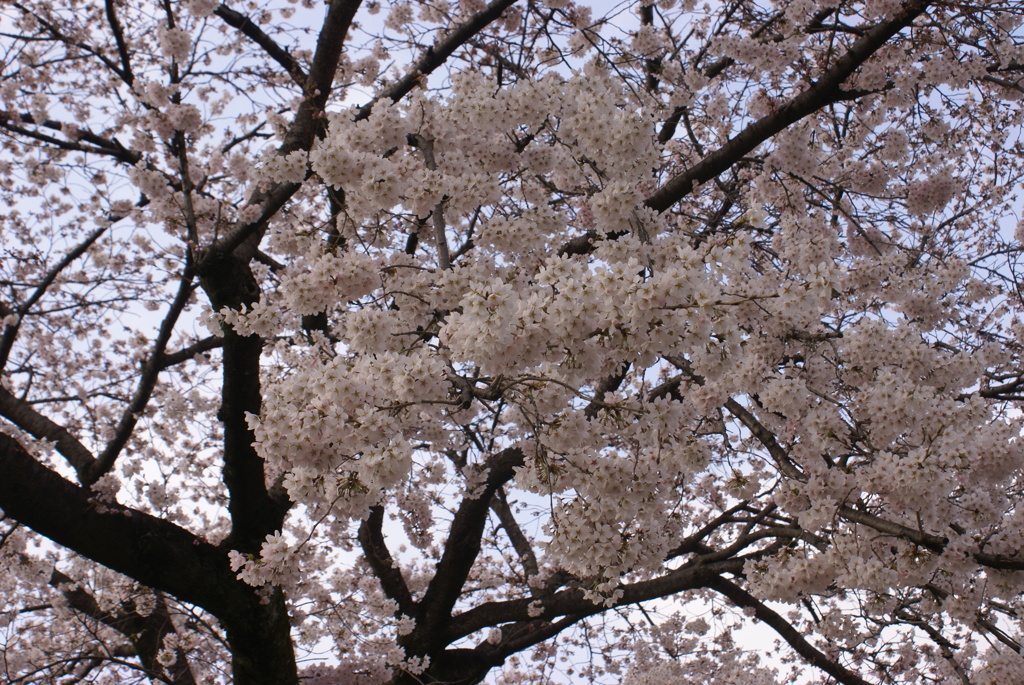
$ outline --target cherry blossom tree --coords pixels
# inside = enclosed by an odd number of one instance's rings
[[[1024,420],[1024,307],[1019,188],[1023,177],[1024,7],[1014,0],[669,0],[591,7],[571,0],[233,1],[10,0],[0,7],[0,448],[0,674],[7,683],[317,684],[510,683],[1024,683]]]

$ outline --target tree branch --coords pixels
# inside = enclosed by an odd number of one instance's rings
[[[430,74],[439,67],[460,47],[472,39],[492,22],[499,18],[504,11],[515,4],[516,0],[494,0],[482,10],[471,17],[464,23],[446,34],[444,38],[428,48],[412,66],[405,75],[379,95],[358,109],[354,118],[358,121],[368,117],[376,103],[386,99],[397,102],[421,83],[422,79]]]
[[[0,385],[0,414],[22,430],[36,438],[53,442],[56,450],[75,470],[80,483],[87,482],[89,473],[96,460],[92,453],[73,435],[62,426],[36,411],[31,405],[17,398]]]
[[[70,127],[52,119],[38,121],[29,113],[14,113],[0,112],[0,126],[7,130],[48,144],[60,149],[107,156],[111,157],[129,165],[136,165],[142,158],[142,154],[126,148],[116,140],[102,137],[86,129],[75,128],[75,138],[91,143],[91,148],[72,141],[64,140],[28,129],[15,123],[16,120],[29,125],[37,126],[64,133]]]
[[[725,408],[740,420],[743,424],[765,448],[776,463],[785,476],[798,481],[805,481],[807,477],[792,460],[787,453],[778,443],[775,436],[761,424],[753,414],[734,399],[730,397],[725,404]]]
[[[479,552],[491,499],[497,489],[513,477],[516,469],[525,463],[525,455],[519,447],[510,447],[490,457],[483,466],[488,472],[481,492],[473,493],[463,499],[453,519],[443,553],[417,611],[417,628],[411,636],[410,645],[424,646],[417,653],[430,653],[443,634],[442,627],[450,615]]]
[[[153,680],[163,679],[163,667],[157,660],[158,653],[164,648],[164,637],[177,633],[162,593],[156,593],[156,603],[151,612],[145,615],[140,614],[133,602],[122,602],[116,612],[102,609],[93,596],[67,575],[54,568],[51,573],[49,584],[60,592],[70,607],[82,614],[119,632],[131,643],[147,674]],[[195,685],[196,681],[192,673],[184,650],[179,647],[175,649],[176,661],[169,670],[172,685]]]
[[[88,481],[84,484],[91,485],[104,475],[109,472],[127,443],[138,421],[149,402],[156,385],[162,366],[163,355],[177,321],[187,304],[192,292],[192,267],[187,263],[180,281],[178,291],[161,323],[157,337],[153,344],[152,350],[143,364],[136,388],[115,429],[113,436],[95,462],[90,467]]]
[[[366,558],[386,595],[397,603],[399,611],[406,616],[413,616],[415,612],[413,599],[400,569],[392,557],[383,536],[384,506],[375,506],[370,509],[370,515],[361,523],[358,534],[358,539]]]
[[[96,501],[91,491],[66,480],[34,459],[15,439],[0,433],[0,508],[8,516],[56,543],[149,586],[171,594],[186,602],[200,606],[216,615],[225,613],[229,606],[224,587],[237,585],[225,554],[219,549],[172,523],[133,509]]]
[[[28,299],[13,308],[13,312],[17,319],[13,324],[4,325],[0,337],[0,370],[5,367],[23,319],[35,304],[40,300],[62,271],[87,251],[106,231],[106,227],[101,227],[88,234],[85,239],[71,250],[44,275],[42,279]]]
[[[839,515],[852,522],[859,523],[879,532],[904,539],[938,554],[943,552],[949,543],[948,538],[931,534],[890,521],[864,511],[858,510],[843,504],[838,511]],[[970,555],[980,565],[999,570],[1014,571],[1024,571],[1024,560],[1005,556],[988,554],[981,552],[975,552]]]
[[[304,97],[277,153],[284,156],[297,151],[308,151],[312,146],[316,133],[324,124],[323,111],[332,89],[345,39],[361,0],[331,0],[318,39],[310,70],[304,82]],[[200,271],[206,270],[247,241],[251,243],[250,251],[254,253],[259,237],[269,221],[301,187],[301,183],[277,183],[268,192],[255,192],[249,204],[262,206],[259,218],[236,227],[219,241],[208,248],[196,263]]]
[[[755,617],[771,627],[799,654],[810,664],[824,671],[844,685],[872,685],[830,658],[812,645],[787,621],[780,615],[737,585],[722,577],[716,577],[709,582],[707,586],[726,597],[736,606],[753,609]]]
[[[62,546],[152,588],[176,597],[179,601],[199,606],[218,618],[226,630],[231,653],[234,683],[297,684],[297,672],[286,607],[280,590],[264,601],[255,590],[236,578],[224,547],[216,547],[173,523],[117,504],[97,501],[88,489],[76,486],[36,461],[17,441],[0,432],[0,508],[8,516]]]
[[[123,29],[117,15],[114,0],[105,0],[105,11],[108,23],[114,36],[117,47],[118,54],[121,61],[121,67],[120,76],[130,87],[134,82],[134,77],[130,57],[130,53],[124,37]]]
[[[172,353],[164,353],[160,359],[159,365],[161,370],[166,369],[194,358],[198,354],[223,347],[224,338],[220,336],[210,336],[185,347]]]
[[[279,45],[245,15],[222,4],[221,4],[215,9],[214,14],[239,31],[259,46],[291,76],[300,87],[306,87],[308,77],[301,66],[287,50]]]
[[[539,574],[539,565],[529,540],[519,526],[507,501],[504,488],[500,487],[495,490],[494,495],[491,500],[491,508],[498,517],[501,526],[505,531],[521,561],[527,579],[534,577]]]
[[[769,138],[825,106],[849,96],[840,89],[840,85],[892,37],[912,23],[930,5],[930,0],[909,0],[892,19],[882,22],[866,32],[818,81],[783,105],[776,111],[759,119],[695,165],[670,180],[645,200],[645,206],[662,213],[694,190],[696,186],[714,179]]]
[[[241,335],[229,326],[224,326],[221,404],[217,417],[223,423],[223,480],[228,490],[232,530],[227,543],[231,548],[247,553],[257,553],[267,535],[281,528],[285,514],[290,504],[286,499],[272,497],[266,488],[264,462],[254,447],[255,437],[246,417],[260,414],[262,403],[260,369],[263,341],[258,335]],[[255,303],[259,297],[259,287],[246,260],[232,255],[224,258],[207,269],[200,281],[216,312],[228,308],[238,311]]]
[[[605,611],[608,607],[588,599],[580,587],[571,587],[538,600],[529,597],[512,600],[489,602],[479,605],[453,617],[447,627],[444,640],[448,644],[480,630],[505,623],[527,624],[537,620],[546,620],[575,614],[590,615]],[[620,586],[621,596],[611,606],[622,606],[674,595],[684,591],[708,587],[708,583],[720,573],[741,573],[746,560],[762,557],[762,551],[752,554],[704,564],[699,556],[677,569],[652,579],[627,585]]]

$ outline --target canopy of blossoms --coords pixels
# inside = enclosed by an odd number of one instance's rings
[[[225,3],[24,0],[0,6],[0,427],[0,676],[13,683],[333,684],[496,683],[1024,683],[1024,419],[1021,181],[1023,175],[1024,7],[1012,1],[677,0],[595,7],[566,0]]]

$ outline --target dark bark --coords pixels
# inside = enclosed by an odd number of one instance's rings
[[[213,12],[226,23],[239,31],[259,46],[293,78],[298,85],[305,86],[308,77],[301,66],[288,51],[277,43],[245,15],[233,9],[222,3]]]
[[[397,102],[414,89],[423,79],[445,63],[450,56],[460,47],[475,37],[489,25],[500,17],[505,10],[515,4],[516,0],[493,0],[485,8],[468,19],[465,23],[446,33],[442,39],[426,50],[412,66],[407,73],[372,101],[360,107],[355,116],[356,121],[369,117],[374,104],[385,99]]]
[[[286,685],[297,682],[295,661],[283,596],[277,592],[268,603],[262,603],[257,591],[240,581],[230,567],[226,548],[216,547],[175,524],[136,510],[97,501],[89,490],[69,482],[37,461],[14,439],[0,433],[0,508],[8,516],[56,543],[150,587],[211,612],[225,628],[233,652],[234,682],[238,685]]]
[[[224,464],[223,479],[228,490],[232,530],[226,546],[245,553],[257,554],[266,536],[280,529],[289,502],[272,498],[265,484],[264,462],[254,447],[255,437],[247,422],[247,414],[259,415],[261,408],[260,360],[264,342],[256,335],[243,336],[228,327],[224,327],[222,401],[218,416],[224,428]],[[259,299],[259,290],[248,264],[236,257],[227,257],[207,266],[201,274],[201,284],[216,312],[226,307],[237,311],[253,305]]]
[[[491,457],[485,464],[488,475],[480,493],[474,498],[466,497],[460,505],[452,522],[442,555],[415,615],[417,624],[415,630],[401,644],[413,654],[430,654],[452,642],[444,636],[444,628],[460,595],[481,547],[481,541],[490,508],[490,501],[496,490],[514,477],[515,469],[524,464],[525,456],[519,447],[511,447]]]
[[[719,577],[708,583],[710,587],[727,598],[738,607],[753,609],[755,617],[771,627],[802,657],[810,664],[824,671],[844,685],[870,685],[870,683],[828,657],[808,642],[786,619],[731,581]]]
[[[53,569],[49,584],[60,591],[70,607],[82,614],[121,633],[134,649],[148,676],[154,680],[166,681],[163,666],[158,663],[157,656],[164,647],[164,637],[177,633],[162,593],[155,593],[155,605],[149,614],[141,615],[132,601],[122,603],[116,610],[104,611],[94,597],[71,578],[57,569]],[[186,654],[179,647],[176,651],[177,660],[167,669],[170,682],[174,685],[195,685],[196,681],[190,669]]]
[[[362,523],[359,530],[358,538],[365,557],[387,596],[397,603],[400,613],[410,616],[414,615],[415,607],[412,597],[401,571],[393,559],[386,545],[382,531],[384,519],[384,506],[371,507],[369,516]]]
[[[880,23],[869,30],[810,87],[784,104],[776,111],[754,122],[718,149],[704,157],[700,162],[673,178],[646,199],[645,204],[652,209],[663,212],[693,191],[696,186],[710,181],[731,167],[765,141],[807,116],[830,104],[850,98],[851,94],[842,90],[841,85],[848,78],[892,37],[912,23],[931,3],[927,0],[911,0],[891,19]]]

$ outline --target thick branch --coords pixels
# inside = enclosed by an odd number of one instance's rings
[[[948,538],[934,535],[887,520],[864,511],[857,510],[847,505],[839,507],[839,515],[852,522],[859,523],[879,532],[904,539],[938,554],[944,551],[949,542]],[[1014,571],[1024,571],[1024,559],[1013,558],[1000,555],[995,555],[977,552],[970,555],[980,565],[999,570]]]
[[[370,515],[361,523],[358,534],[358,539],[365,556],[386,595],[397,603],[400,613],[411,617],[414,613],[414,603],[411,594],[399,568],[392,557],[383,536],[384,506],[375,506],[370,508]]]
[[[53,442],[56,450],[75,470],[79,479],[83,483],[87,481],[89,472],[95,462],[93,454],[73,435],[62,426],[36,411],[31,405],[17,398],[0,385],[0,414],[22,430],[36,438]]]
[[[206,610],[218,618],[225,627],[231,649],[235,685],[292,685],[298,681],[287,613],[281,593],[276,591],[268,601],[262,601],[256,591],[235,578],[225,549],[213,545],[170,522],[120,505],[96,501],[89,490],[75,485],[36,461],[16,440],[0,433],[0,507],[6,515],[58,544],[148,586]]]
[[[516,469],[524,464],[525,456],[519,447],[510,447],[492,456],[485,464],[488,474],[481,491],[463,499],[451,525],[443,554],[436,566],[435,572],[420,604],[417,616],[417,629],[411,637],[410,646],[419,647],[418,653],[429,653],[442,637],[441,628],[449,617],[479,552],[492,496],[500,486],[512,479]]]
[[[194,343],[174,352],[162,354],[159,365],[161,369],[166,369],[194,358],[198,355],[211,350],[219,348],[223,346],[223,337],[219,336],[210,336]]]
[[[593,612],[587,612],[567,615],[555,621],[538,620],[513,624],[502,627],[502,639],[491,651],[485,648],[477,648],[487,652],[492,651],[503,658],[523,651],[543,641],[555,636],[563,630],[594,614],[603,612],[605,608],[595,605]]]
[[[169,522],[138,511],[95,501],[91,492],[66,480],[37,461],[13,438],[0,433],[0,507],[6,515],[59,544],[143,584],[166,592],[186,602],[200,606],[217,615],[227,610],[223,584],[235,585],[234,575],[223,552],[189,532]]]
[[[539,620],[547,620],[577,614],[590,615],[605,611],[606,607],[587,599],[583,590],[573,586],[542,599],[524,598],[514,600],[490,602],[477,606],[453,617],[448,626],[444,639],[447,644],[480,630],[505,623],[526,624]],[[612,606],[622,606],[670,596],[686,591],[707,587],[712,579],[721,573],[740,574],[747,559],[760,557],[761,552],[721,561],[704,564],[699,557],[679,568],[649,580],[621,586],[622,595]]]
[[[224,326],[221,404],[217,417],[223,424],[223,458],[224,462],[223,479],[229,494],[228,508],[233,524],[228,544],[234,549],[248,553],[258,553],[265,536],[281,528],[289,503],[272,497],[266,488],[264,462],[254,447],[255,437],[248,423],[248,415],[260,415],[262,403],[260,369],[263,341],[258,335],[241,335],[229,326]],[[228,308],[238,311],[253,305],[259,299],[259,287],[248,264],[241,258],[229,256],[209,267],[201,278],[201,284],[216,312]]]
[[[810,664],[824,671],[844,685],[870,685],[870,683],[831,659],[812,645],[787,621],[780,615],[734,583],[718,576],[709,582],[708,586],[726,597],[736,606],[753,609],[755,617],[771,627],[799,654]]]
[[[105,0],[105,11],[108,23],[114,36],[121,64],[120,76],[130,87],[134,82],[134,77],[130,57],[130,53],[124,35],[123,29],[117,15],[114,0]]]
[[[329,5],[323,24],[320,30],[310,70],[304,82],[304,97],[278,151],[281,156],[298,151],[308,151],[312,146],[316,133],[323,125],[322,114],[332,89],[345,39],[361,0],[333,0]],[[250,199],[250,204],[261,206],[260,216],[253,221],[236,227],[222,239],[208,249],[198,264],[203,270],[233,252],[246,241],[251,242],[265,230],[267,224],[301,187],[301,183],[277,183],[266,193],[258,192]],[[255,252],[256,245],[252,243],[250,251]]]
[[[839,87],[848,78],[892,37],[912,23],[929,6],[929,0],[909,0],[892,19],[882,22],[866,32],[818,81],[770,114],[751,124],[736,136],[692,167],[673,178],[646,199],[645,205],[662,213],[694,190],[696,186],[714,179],[771,137],[787,128],[801,119],[836,101],[849,98]]]

